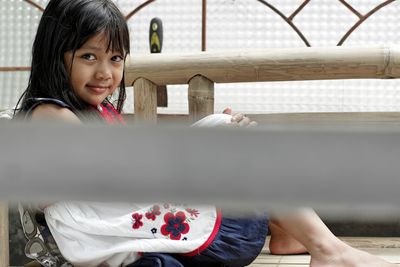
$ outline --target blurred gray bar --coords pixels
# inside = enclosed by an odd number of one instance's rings
[[[400,215],[400,125],[372,123],[353,125],[348,124],[320,125],[277,123],[251,129],[213,128],[202,129],[178,126],[172,127],[113,127],[94,125],[89,126],[20,124],[5,123],[0,125],[0,196],[1,200],[16,201],[81,200],[151,202],[159,201],[211,203],[235,210],[258,209],[284,210],[297,206],[310,206],[316,208],[323,215],[373,218],[386,218]]]

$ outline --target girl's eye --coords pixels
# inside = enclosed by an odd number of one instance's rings
[[[123,61],[123,60],[122,56],[116,55],[117,56],[113,56],[111,59],[112,61],[119,62]]]
[[[83,57],[81,58],[88,60],[95,60],[95,56],[92,54],[85,54],[81,56]]]

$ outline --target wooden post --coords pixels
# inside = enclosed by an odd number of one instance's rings
[[[8,216],[8,208],[7,203],[0,203],[0,267],[9,267],[9,235]]]
[[[195,75],[189,82],[188,96],[189,108],[189,119],[193,122],[202,118],[206,116],[214,113],[214,83],[205,77],[199,75]]]
[[[142,78],[138,78],[134,83],[134,101],[135,121],[150,123],[156,124],[157,120],[157,86],[149,80]]]

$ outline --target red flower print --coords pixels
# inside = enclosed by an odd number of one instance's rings
[[[154,205],[151,210],[151,212],[146,212],[145,215],[147,219],[150,219],[154,221],[156,218],[156,216],[161,214],[160,209],[161,208],[157,205]]]
[[[142,225],[143,227],[143,222],[141,221],[142,217],[142,215],[137,213],[133,213],[135,214],[132,214],[133,222],[134,220],[132,227],[133,229],[137,229],[141,227]]]
[[[189,213],[191,217],[198,217],[198,215],[201,214],[197,211],[199,210],[189,208],[184,209]]]
[[[186,216],[184,212],[180,211],[174,215],[173,213],[169,212],[164,215],[164,219],[165,223],[161,228],[161,233],[164,235],[169,235],[170,239],[175,240],[180,240],[182,234],[184,234],[188,233],[190,228],[188,223],[186,223]]]

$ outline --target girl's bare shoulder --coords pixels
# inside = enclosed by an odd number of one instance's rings
[[[75,123],[82,123],[79,119],[70,109],[53,104],[46,103],[38,106],[32,112],[31,120],[49,120],[54,121],[54,120],[70,122]]]

